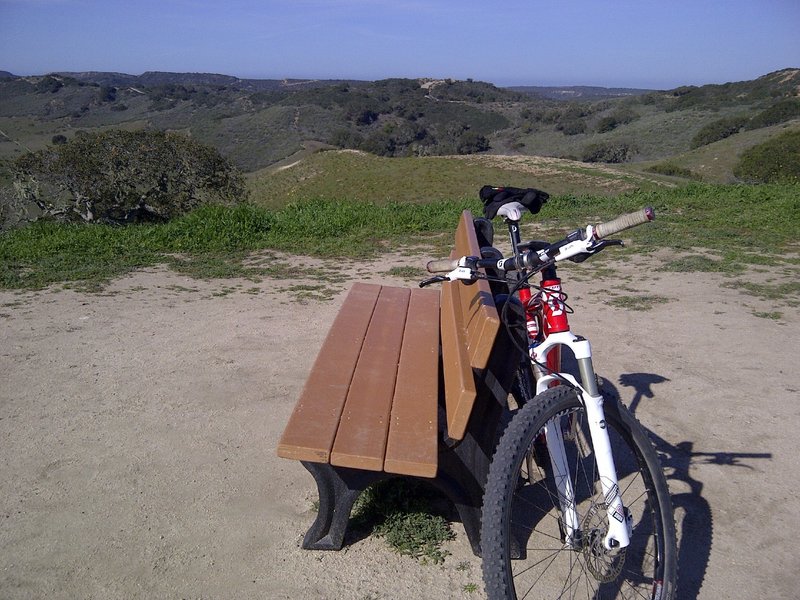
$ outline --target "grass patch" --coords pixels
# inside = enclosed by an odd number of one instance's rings
[[[711,272],[729,274],[731,275],[740,273],[745,269],[739,262],[735,262],[722,259],[712,258],[708,256],[697,254],[690,254],[673,260],[666,263],[657,270],[663,271],[680,272]]]
[[[367,529],[373,534],[384,539],[395,552],[412,557],[424,563],[441,564],[449,552],[441,547],[444,542],[454,539],[454,535],[447,520],[436,511],[436,503],[441,501],[441,497],[428,486],[412,480],[395,479],[373,485],[366,489],[359,498],[353,510],[354,525]]]
[[[417,281],[429,277],[429,274],[423,269],[419,267],[409,266],[395,266],[384,272],[388,275],[403,278],[403,279]]]
[[[658,174],[697,180],[701,177],[688,168],[679,166],[668,162],[664,163],[656,164],[645,169],[645,171]]]
[[[360,202],[383,204],[390,202],[421,204],[475,198],[480,187],[486,183],[523,187],[532,185],[556,194],[575,193],[579,191],[601,195],[612,194],[642,186],[655,186],[641,176],[603,167],[580,166],[574,162],[530,156],[499,157],[488,155],[479,156],[381,157],[361,152],[339,152],[321,152],[308,157],[296,165],[278,172],[271,169],[251,174],[249,184],[251,198],[260,205],[279,209],[289,203],[322,198],[345,198]]]
[[[287,287],[281,288],[280,291],[288,295],[297,301],[301,303],[309,301],[330,301],[341,289],[332,288],[316,284],[294,284]]]
[[[650,310],[656,305],[669,302],[669,298],[656,295],[626,295],[613,298],[607,301],[609,305],[629,310],[642,311]]]
[[[289,278],[302,276],[302,270],[272,259],[259,262],[248,258],[258,251],[269,250],[310,255],[340,262],[342,258],[365,258],[422,241],[448,247],[462,210],[469,209],[476,215],[482,211],[478,200],[444,200],[427,203],[406,203],[391,201],[380,204],[316,198],[272,210],[247,204],[234,207],[206,206],[166,224],[121,227],[72,225],[42,222],[0,235],[0,288],[39,289],[58,282],[71,282],[87,289],[100,289],[110,280],[135,269],[163,264],[197,278]],[[726,272],[736,272],[737,265],[792,263],[786,255],[796,251],[796,233],[800,228],[800,185],[733,186],[693,184],[682,188],[634,192],[614,197],[584,196],[553,196],[539,214],[523,223],[523,236],[529,239],[556,239],[574,227],[600,221],[649,205],[656,207],[657,220],[652,224],[624,232],[621,237],[634,242],[629,249],[612,251],[615,259],[624,259],[634,253],[662,248],[691,253],[700,246],[719,253]],[[697,258],[688,258],[688,267],[711,268]],[[504,240],[503,225],[497,222],[497,241]]]
[[[754,311],[752,314],[757,317],[762,318],[773,320],[780,320],[783,316],[782,312],[776,311],[770,311],[766,312],[758,311]]]
[[[223,279],[242,278],[254,281],[259,281],[260,270],[246,267],[243,263],[244,254],[235,252],[228,254],[213,253],[174,257],[166,257],[166,263],[171,269],[179,273],[198,279]]]
[[[740,280],[725,283],[724,287],[732,289],[740,290],[748,294],[765,300],[774,301],[788,301],[800,297],[800,282],[794,281],[777,284],[756,283]]]

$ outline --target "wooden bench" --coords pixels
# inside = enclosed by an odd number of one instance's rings
[[[475,553],[480,553],[480,514],[484,483],[497,438],[497,430],[520,354],[502,326],[488,282],[479,281],[469,286],[456,281],[443,284],[442,290],[402,288],[361,283],[354,284],[323,343],[304,388],[282,436],[277,450],[280,457],[299,460],[316,480],[320,503],[318,516],[303,540],[304,549],[341,549],[351,509],[358,495],[370,484],[395,476],[419,477],[440,489],[455,504]],[[482,254],[471,214],[465,210],[459,222],[452,257]]]

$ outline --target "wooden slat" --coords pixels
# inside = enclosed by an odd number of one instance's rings
[[[486,368],[500,325],[500,320],[495,307],[489,283],[483,279],[469,286],[465,286],[460,295],[464,327],[466,331],[465,342],[468,348],[470,364],[477,369],[482,369]],[[481,256],[480,248],[474,226],[472,212],[464,210],[456,232],[454,253],[457,257],[464,256]]]
[[[437,418],[439,347],[439,293],[434,290],[414,289],[411,295],[399,363],[383,470],[387,472],[424,477],[435,477],[437,472]]]
[[[393,394],[395,386],[396,370],[399,358],[410,294],[409,289],[382,287],[353,377],[330,457],[331,465],[378,471],[382,471]]]
[[[379,294],[381,286],[368,284],[355,283],[347,296],[321,348],[296,406],[285,429],[277,450],[279,457],[316,462],[328,462],[348,390]]]
[[[449,437],[453,439],[463,439],[469,417],[477,394],[474,375],[470,363],[466,344],[462,313],[459,307],[460,303],[459,292],[465,288],[459,281],[443,283],[441,297],[441,319],[442,361],[444,378],[446,411]]]
[[[500,326],[500,321],[490,292],[479,291],[474,300],[478,304],[474,310],[465,316],[467,335],[467,343],[471,365],[477,369],[485,369],[488,364],[490,355],[495,343],[496,336]],[[477,282],[482,283],[488,287],[488,282]]]
[[[470,211],[464,209],[457,228],[455,238],[455,250],[458,256],[480,256],[480,249],[474,227],[473,220],[473,216]]]

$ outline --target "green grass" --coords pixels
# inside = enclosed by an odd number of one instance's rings
[[[744,270],[744,266],[739,262],[728,261],[699,254],[687,254],[665,263],[659,270],[684,273],[693,272],[714,272],[732,275],[740,273]]]
[[[669,302],[668,298],[662,296],[652,295],[625,295],[616,297],[606,301],[609,305],[628,310],[643,311],[652,309],[655,305]]]
[[[250,175],[249,185],[251,197],[255,203],[277,209],[287,203],[319,198],[345,198],[353,201],[383,203],[389,202],[424,203],[477,198],[477,191],[485,184],[541,188],[553,194],[587,193],[598,195],[615,194],[641,187],[652,188],[657,186],[652,177],[607,167],[536,157],[507,157],[491,156],[386,158],[359,152],[336,151],[316,153],[283,170],[268,169]]]
[[[449,553],[441,547],[444,542],[454,539],[455,535],[450,528],[448,521],[436,510],[436,503],[441,501],[441,497],[429,487],[413,480],[397,479],[372,485],[362,493],[353,509],[352,517],[354,526],[368,529],[373,534],[384,539],[393,550],[402,555],[410,556],[424,563],[441,564]]]
[[[426,270],[420,267],[408,266],[395,266],[384,272],[391,276],[399,277],[407,280],[416,281],[430,276]]]
[[[800,282],[796,281],[774,284],[762,283],[760,284],[747,281],[737,280],[724,284],[724,287],[739,290],[751,295],[765,300],[787,302],[800,297]]]
[[[800,185],[766,185],[760,186],[692,184],[671,190],[643,191],[626,194],[600,201],[591,197],[558,198],[542,210],[542,225],[554,228],[548,217],[557,215],[559,226],[564,223],[576,224],[589,217],[604,219],[648,205],[656,208],[656,219],[654,223],[624,232],[621,237],[634,240],[636,251],[668,247],[674,254],[696,254],[697,247],[716,251],[722,258],[715,266],[715,270],[736,271],[735,265],[785,261],[792,262],[783,255],[797,252],[797,233],[800,229]]]
[[[254,251],[273,250],[328,258],[333,261],[322,270],[334,272],[337,260],[370,257],[385,251],[422,243],[439,247],[449,244],[462,209],[481,214],[478,200],[442,200],[425,203],[404,203],[392,199],[380,204],[349,200],[309,199],[272,210],[252,205],[231,207],[207,206],[166,224],[122,227],[70,225],[42,222],[0,235],[0,288],[40,288],[59,282],[80,282],[89,287],[100,287],[112,279],[137,268],[163,264],[198,278],[244,278],[256,281],[266,277],[291,279],[302,274],[305,269],[290,268],[285,262],[269,257],[257,263],[249,258]],[[523,232],[524,237],[554,239],[576,226],[608,219],[649,204],[656,208],[656,223],[624,232],[621,236],[635,242],[630,249],[613,254],[622,258],[636,252],[667,248],[676,256],[665,268],[677,269],[687,265],[696,270],[706,268],[734,274],[743,264],[797,264],[788,254],[797,252],[797,233],[800,229],[800,185],[727,186],[694,184],[682,188],[632,192],[614,197],[568,195],[553,197],[536,217],[528,219]],[[705,265],[695,249],[708,248],[721,258]],[[498,222],[498,240],[505,237]]]
[[[752,314],[757,317],[762,318],[778,321],[783,317],[782,313],[778,311],[771,311],[767,312],[759,311],[754,311]]]

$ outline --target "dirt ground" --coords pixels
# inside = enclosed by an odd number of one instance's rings
[[[444,565],[424,565],[394,554],[381,539],[363,538],[334,553],[304,551],[298,546],[314,515],[315,485],[301,465],[275,457],[277,442],[320,344],[350,282],[325,286],[331,300],[302,299],[302,288],[289,289],[286,280],[202,282],[156,268],[117,280],[99,295],[59,289],[0,296],[0,598],[231,598],[304,599],[483,598],[479,559],[472,555],[459,522]],[[800,435],[796,432],[800,421],[800,321],[797,307],[749,295],[730,283],[741,278],[768,284],[798,276],[775,268],[732,278],[716,274],[659,272],[655,259],[645,264],[611,263],[616,277],[596,278],[591,263],[562,271],[575,310],[573,329],[592,340],[597,370],[611,380],[653,436],[663,457],[675,503],[680,539],[680,598],[796,598],[800,559],[793,540],[800,530]],[[351,270],[358,278],[414,285],[386,275],[388,264]],[[626,296],[650,296],[651,310],[633,310]],[[398,264],[423,264],[426,257],[398,258]]]

